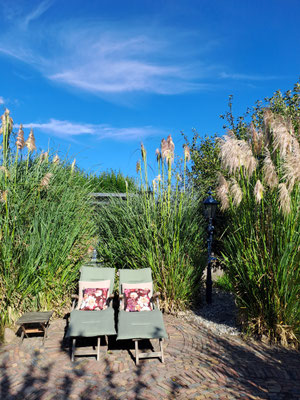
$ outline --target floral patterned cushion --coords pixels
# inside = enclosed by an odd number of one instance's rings
[[[152,310],[152,306],[151,304],[149,295],[150,291],[149,289],[124,289],[125,299],[125,311],[130,312],[146,311],[150,311]]]
[[[108,292],[109,288],[87,288],[83,290],[83,299],[80,308],[80,310],[91,311],[97,310],[97,311],[101,310],[105,310],[107,307],[106,300],[107,302]]]

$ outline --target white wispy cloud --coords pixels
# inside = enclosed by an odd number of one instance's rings
[[[219,78],[234,80],[254,81],[274,80],[279,78],[278,76],[270,75],[260,75],[236,73],[231,73],[221,72],[219,76],[221,77]]]
[[[107,26],[101,21],[68,20],[63,23],[50,21],[46,24],[38,24],[40,18],[54,2],[52,1],[43,1],[34,8],[24,11],[23,18],[14,19],[9,30],[0,34],[0,53],[12,57],[29,64],[41,72],[43,76],[54,82],[99,95],[138,93],[174,94],[195,91],[206,90],[211,86],[205,79],[209,74],[210,66],[204,61],[193,61],[192,52],[200,52],[199,48],[190,43],[191,38],[170,29],[165,29],[161,26],[152,28],[142,27],[113,25]],[[209,51],[208,41],[203,39],[203,52]],[[30,29],[30,23],[35,22],[34,29]]]
[[[65,139],[71,139],[75,137],[79,137],[81,135],[92,135],[97,139],[112,139],[125,141],[134,140],[140,140],[150,136],[159,135],[165,135],[166,133],[164,130],[150,126],[132,127],[115,127],[108,124],[97,124],[77,123],[65,120],[50,119],[48,122],[40,123],[34,122],[23,124],[23,128],[36,129],[48,134]]]
[[[24,2],[20,2],[17,6],[12,5],[8,15],[10,19],[7,30],[3,29],[0,33],[0,53],[27,63],[37,70],[46,78],[57,84],[88,92],[102,97],[113,96],[115,100],[122,95],[124,99],[130,93],[150,93],[168,95],[213,89],[222,81],[246,81],[250,82],[277,79],[277,77],[231,72],[226,72],[226,66],[222,66],[210,61],[210,52],[221,44],[212,34],[210,38],[199,33],[185,31],[183,33],[161,25],[149,25],[128,20],[127,26],[110,21],[108,26],[102,19],[72,19],[72,13],[68,20],[59,21],[47,19],[47,11],[52,7],[59,7],[60,2],[53,0],[45,0],[34,3],[25,9]]]
[[[1,96],[0,97],[0,105],[3,105],[5,102],[4,98]]]
[[[45,13],[53,3],[53,0],[46,0],[41,2],[27,14],[22,22],[24,27],[25,29],[31,21],[38,19],[41,15]]]

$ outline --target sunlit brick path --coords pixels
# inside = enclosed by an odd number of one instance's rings
[[[101,362],[86,357],[78,358],[74,364],[70,362],[68,349],[63,340],[66,320],[52,321],[49,331],[49,336],[43,348],[40,337],[25,339],[22,345],[16,344],[0,347],[1,380],[0,385],[0,400],[9,399],[160,399],[281,399],[291,400],[300,399],[300,358],[297,352],[280,350],[262,345],[246,344],[240,338],[226,336],[221,338],[213,335],[208,329],[192,326],[186,322],[167,315],[165,319],[169,338],[165,343],[165,365],[157,359],[141,360],[140,366],[136,367],[130,354],[129,343],[124,343],[118,348],[114,340],[110,341],[108,353],[105,345],[101,346]]]

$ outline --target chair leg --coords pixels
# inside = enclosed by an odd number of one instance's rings
[[[163,340],[161,337],[159,340],[160,347],[161,357],[161,362],[164,363],[164,359],[163,346]]]
[[[135,351],[136,365],[139,365],[139,353],[138,344],[138,340],[133,341],[135,342]]]
[[[99,361],[100,357],[100,337],[97,337],[97,361]]]
[[[73,338],[72,343],[72,350],[71,357],[71,361],[74,362],[75,356],[76,339],[77,338]]]

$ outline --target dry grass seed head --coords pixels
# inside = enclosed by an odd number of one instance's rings
[[[227,168],[232,175],[242,166],[244,167],[250,178],[257,167],[257,161],[252,152],[250,145],[246,141],[237,139],[229,132],[224,138],[221,142],[220,147],[220,153],[221,161],[223,168]]]
[[[10,176],[9,172],[5,166],[0,166],[0,172],[3,172],[8,178]]]
[[[156,181],[155,179],[152,181],[153,191],[156,191],[157,187]]]
[[[175,146],[172,140],[171,135],[169,135],[166,141],[164,138],[161,143],[161,150],[162,158],[167,160],[168,162],[172,162],[174,158],[174,152]]]
[[[60,161],[60,159],[58,155],[56,154],[53,158],[53,164],[58,165]]]
[[[295,184],[300,181],[300,146],[299,142],[295,136],[291,134],[291,146],[284,159],[284,165],[283,163],[284,171],[284,178],[287,183],[288,192],[292,191]]]
[[[76,159],[74,159],[71,165],[71,172],[73,172],[75,168],[76,163]]]
[[[1,117],[2,123],[1,133],[5,132],[7,129],[9,134],[10,133],[11,133],[13,126],[13,120],[10,116],[10,111],[6,108],[4,113]]]
[[[217,196],[221,202],[221,208],[223,211],[227,209],[228,209],[229,205],[228,192],[229,194],[229,185],[228,183],[222,174],[219,174],[218,182],[218,186],[216,190]]]
[[[184,156],[187,162],[189,162],[191,159],[190,150],[188,145],[183,145],[184,149]]]
[[[167,141],[169,149],[171,153],[174,153],[175,149],[175,146],[172,139],[171,135],[170,134],[167,138]]]
[[[258,204],[260,203],[263,197],[264,188],[260,180],[257,180],[256,184],[254,188],[254,193],[255,199]]]
[[[42,179],[40,183],[40,188],[44,188],[44,189],[48,188],[50,181],[53,175],[52,173],[47,173]]]
[[[18,149],[18,150],[22,150],[24,148],[25,144],[24,135],[23,126],[21,123],[20,125],[16,140],[16,145]]]
[[[137,161],[136,166],[136,172],[139,173],[137,172],[141,171],[141,165],[140,161]]]
[[[157,148],[155,152],[157,161],[160,161],[161,159],[161,154],[159,149]]]
[[[293,128],[291,122],[286,120],[283,116],[279,115],[274,115],[270,122],[270,126],[272,131],[274,151],[279,150],[280,157],[284,159],[288,153],[292,152],[293,132]]]
[[[141,145],[141,152],[142,158],[145,163],[146,159],[146,153],[147,155],[146,150],[144,146],[142,142]]]
[[[291,207],[290,202],[291,202],[288,190],[285,184],[286,183],[281,183],[278,185],[279,193],[279,205],[281,210],[285,216],[289,214],[291,210]]]
[[[272,188],[276,187],[278,184],[278,178],[275,167],[272,161],[268,148],[265,148],[265,155],[263,168],[263,172],[264,180],[269,187]]]
[[[233,178],[231,178],[231,182],[230,189],[231,194],[234,205],[239,206],[240,202],[241,204],[242,198],[243,196],[242,191],[237,181]]]
[[[34,136],[33,129],[31,129],[29,136],[25,143],[26,147],[28,148],[29,152],[32,152],[36,150],[35,138]]]
[[[49,155],[48,152],[42,152],[39,157],[39,161],[42,162],[47,160]]]
[[[5,203],[7,199],[7,193],[8,191],[6,190],[4,191],[0,191],[0,201],[1,203]]]

